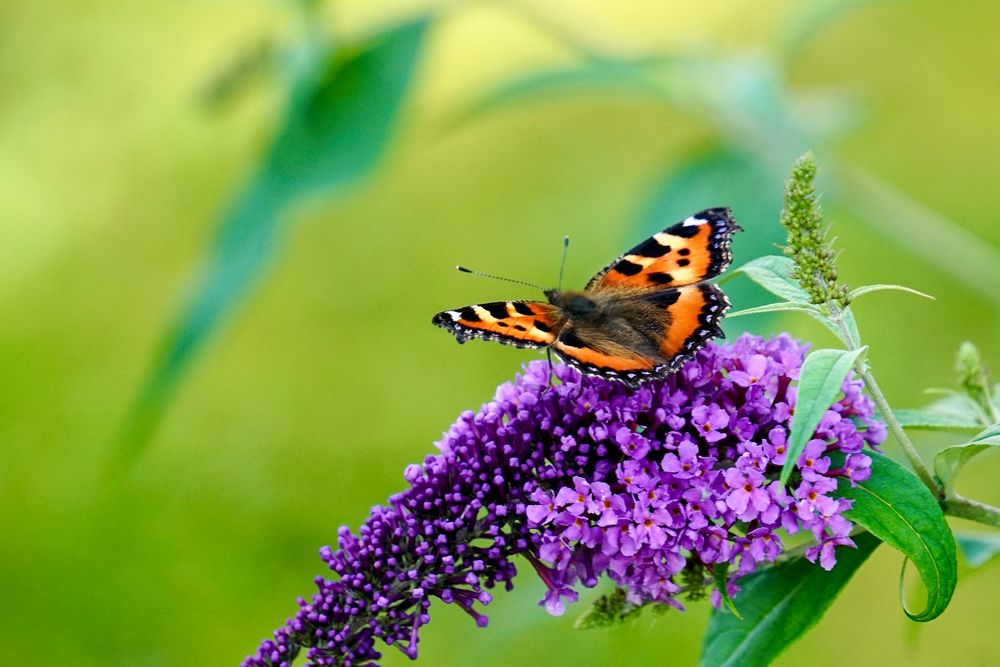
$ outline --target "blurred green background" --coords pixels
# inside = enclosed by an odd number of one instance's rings
[[[948,385],[958,342],[973,339],[999,369],[1000,225],[997,3],[630,1],[416,3],[397,0],[328,2],[0,2],[0,627],[4,664],[89,665],[220,665],[237,663],[290,614],[322,569],[316,550],[402,486],[404,465],[422,459],[459,412],[485,401],[532,353],[489,344],[458,345],[428,323],[433,312],[469,302],[532,296],[528,290],[456,274],[455,262],[549,285],[556,280],[562,235],[572,236],[566,283],[575,286],[644,234],[705,206],[730,205],[747,231],[736,239],[737,264],[771,249],[784,174],[795,155],[815,149],[848,285],[896,281],[936,295],[934,303],[895,293],[868,297],[855,307],[877,376],[895,406],[920,406],[924,387]],[[704,605],[607,632],[572,630],[580,605],[556,620],[536,605],[542,588],[524,569],[517,591],[497,596],[485,631],[457,609],[436,603],[420,641],[421,662],[430,665],[693,665],[708,612]],[[997,664],[1000,576],[996,567],[965,572],[947,614],[924,627],[906,621],[895,591],[901,556],[882,548],[818,625],[777,664],[870,664]],[[834,341],[812,321],[792,318],[731,322],[763,332],[787,330],[825,347]],[[997,460],[986,458],[964,480],[967,494],[996,503]],[[738,309],[765,302],[739,278],[726,285]],[[429,12],[432,18],[400,43],[392,30]],[[920,436],[926,452],[949,441],[942,436]],[[409,663],[389,647],[385,665]]]

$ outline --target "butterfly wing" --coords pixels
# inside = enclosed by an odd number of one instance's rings
[[[662,337],[658,346],[661,356],[666,359],[670,372],[677,369],[711,338],[723,335],[719,323],[731,304],[720,288],[710,283],[698,283],[652,295],[645,300],[661,312]]]
[[[550,304],[538,301],[502,301],[467,306],[459,309],[440,312],[433,317],[432,323],[451,332],[461,344],[472,338],[480,338],[525,348],[537,348],[549,346],[554,342],[565,321],[559,310]]]
[[[718,324],[730,303],[719,288],[707,282],[698,284],[642,293],[618,299],[614,296],[607,304],[604,318],[599,326],[585,321],[570,321],[561,330],[552,348],[560,358],[583,372],[619,380],[633,386],[676,370],[711,338],[722,334]]]
[[[741,229],[733,220],[728,208],[713,208],[697,213],[653,236],[621,256],[592,278],[586,287],[587,291],[622,289],[658,289],[688,285],[717,276],[731,263],[731,235]]]
[[[642,382],[660,375],[666,367],[659,355],[652,351],[639,352],[618,341],[599,328],[580,324],[568,324],[560,333],[552,348],[558,357],[568,364],[586,374],[596,375],[622,381],[632,386],[636,386]]]

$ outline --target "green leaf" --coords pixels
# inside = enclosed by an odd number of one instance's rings
[[[968,565],[974,569],[984,565],[1000,552],[1000,535],[981,533],[955,533],[955,539],[960,551]]]
[[[741,272],[753,281],[773,294],[785,298],[787,303],[799,306],[797,309],[787,308],[781,310],[798,310],[811,316],[822,324],[848,347],[855,348],[860,345],[860,338],[853,314],[848,307],[844,312],[844,320],[848,335],[846,339],[840,327],[816,306],[810,303],[808,295],[791,275],[794,265],[791,259],[783,256],[767,255],[753,260],[733,270],[718,282],[723,283]],[[757,312],[750,308],[749,311],[738,311],[727,316],[731,317]]]
[[[837,564],[829,573],[801,556],[785,564],[760,570],[739,580],[740,592],[737,597],[743,616],[742,620],[730,614],[714,610],[704,637],[700,667],[765,667],[818,621],[859,567],[881,542],[868,533],[855,536],[857,549],[843,548],[837,549]]]
[[[977,430],[982,428],[982,424],[975,420],[961,415],[939,412],[928,409],[902,409],[892,411],[901,425],[906,428],[925,430]]]
[[[849,300],[852,301],[865,294],[878,291],[893,290],[906,292],[934,300],[935,297],[917,290],[903,286],[892,284],[873,284],[856,288],[849,293]]]
[[[810,299],[808,295],[791,275],[795,265],[789,257],[769,255],[757,258],[731,271],[731,275],[742,273],[758,284],[774,294],[791,302],[805,305],[809,304]]]
[[[900,464],[885,456],[872,452],[866,452],[872,459],[871,477],[853,488],[849,481],[841,478],[839,488],[840,497],[853,500],[852,509],[845,513],[846,517],[864,527],[881,540],[900,551],[916,566],[927,590],[927,600],[925,609],[916,614],[907,609],[903,600],[903,611],[913,620],[922,622],[932,620],[942,613],[950,601],[956,584],[957,570],[955,541],[937,500],[916,476]]]
[[[157,358],[131,412],[120,446],[119,463],[126,464],[136,457],[158,423],[176,387],[195,354],[241,300],[269,262],[278,247],[280,224],[288,219],[287,209],[303,197],[320,189],[336,193],[367,175],[383,155],[414,71],[429,21],[422,18],[385,31],[354,47],[308,60],[299,72],[283,125],[257,172],[225,214],[193,290],[166,333]]]
[[[945,487],[946,494],[951,495],[954,491],[958,475],[965,464],[975,456],[988,449],[1000,447],[1000,423],[991,426],[977,435],[968,443],[948,447],[941,450],[936,454],[934,460],[935,474]]]
[[[992,422],[982,406],[966,393],[949,389],[929,388],[924,393],[942,396],[924,408],[930,411],[950,415],[964,421],[977,423],[979,429]]]
[[[730,568],[729,563],[717,563],[713,570],[713,576],[717,589],[719,592],[723,603],[732,613],[738,620],[743,618],[728,591],[728,573]]]
[[[840,393],[844,381],[856,360],[864,354],[867,347],[852,351],[824,349],[815,350],[806,357],[800,372],[795,408],[788,440],[788,452],[780,477],[781,484],[786,484],[795,467],[798,458],[813,435],[823,416],[830,408]]]
[[[747,315],[785,311],[797,311],[811,313],[816,311],[815,307],[808,304],[802,304],[790,302],[780,302],[749,308],[727,313],[726,318],[733,318]]]
[[[317,188],[328,189],[353,182],[370,172],[384,153],[413,75],[427,29],[428,19],[420,18],[374,36],[370,40],[353,47],[339,49],[303,77],[302,90],[294,95],[285,126],[280,132],[264,165],[264,172],[268,179],[288,188],[292,195],[305,194]]]

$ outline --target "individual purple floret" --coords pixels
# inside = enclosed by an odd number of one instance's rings
[[[248,667],[287,665],[305,648],[310,664],[356,667],[377,665],[376,640],[416,658],[419,628],[428,622],[431,597],[461,606],[482,627],[488,621],[478,608],[489,603],[494,586],[512,587],[516,555],[527,561],[548,587],[542,605],[554,615],[578,598],[578,586],[593,587],[605,575],[623,589],[630,604],[659,603],[680,607],[677,597],[695,576],[709,586],[715,566],[729,567],[728,593],[737,595],[736,580],[783,553],[782,535],[808,531],[814,541],[805,556],[828,570],[836,564],[836,546],[851,546],[851,523],[843,517],[851,502],[836,497],[837,479],[860,482],[870,474],[870,459],[861,452],[864,445],[878,445],[886,434],[858,380],[845,380],[843,397],[828,410],[798,461],[787,488],[777,481],[787,450],[787,437],[805,348],[785,335],[767,340],[743,334],[733,345],[708,345],[676,373],[633,390],[622,384],[555,366],[558,383],[549,387],[549,365],[535,361],[476,413],[465,411],[438,444],[440,453],[406,469],[408,488],[374,509],[356,535],[341,527],[337,551],[325,546],[320,555],[337,577],[316,579],[319,591],[309,600],[299,599],[299,612],[242,663]]]

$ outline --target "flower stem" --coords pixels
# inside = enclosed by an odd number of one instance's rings
[[[917,475],[929,490],[939,499],[943,498],[943,492],[934,479],[929,469],[924,462],[895,416],[866,363],[859,361],[855,367],[862,378],[878,409]]]
[[[940,500],[944,498],[943,490],[935,481],[929,469],[922,459],[903,428],[895,416],[888,402],[877,383],[863,355],[855,362],[854,369],[862,379],[883,418],[917,475],[934,496]],[[842,340],[849,350],[853,351],[859,348],[859,342],[855,341],[845,321],[846,309],[840,309],[836,303],[828,303],[831,310],[831,316],[840,330]]]
[[[1000,528],[1000,508],[959,496],[948,497],[944,504],[944,510],[947,515],[970,520],[993,527]]]

